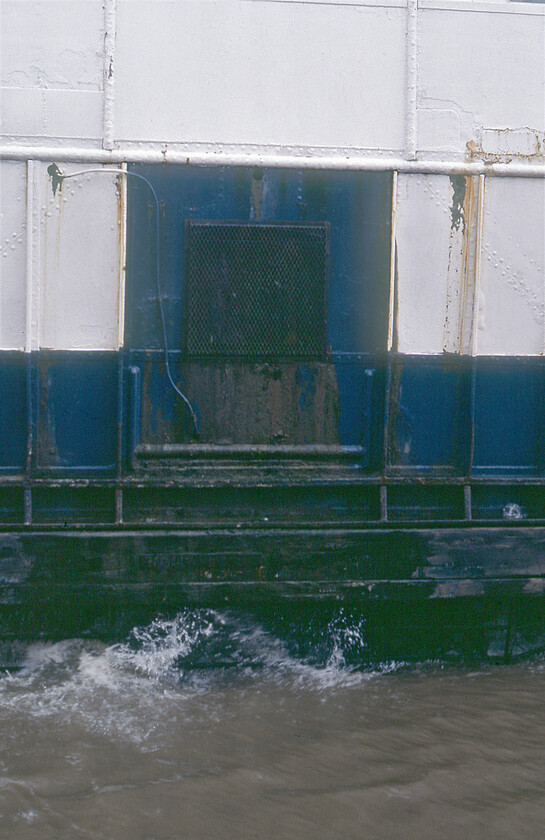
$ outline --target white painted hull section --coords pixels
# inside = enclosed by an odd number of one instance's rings
[[[2,133],[12,142],[52,139],[77,141],[78,146],[112,149],[129,144],[195,144],[195,149],[254,146],[328,150],[334,155],[384,152],[464,159],[469,149],[485,155],[537,157],[544,135],[545,14],[540,3],[482,2],[379,3],[234,0],[106,0],[104,6],[85,0],[4,0],[2,7]]]
[[[114,168],[127,161],[389,170],[399,173],[392,211],[394,222],[390,347],[407,354],[542,355],[545,351],[545,196],[543,156],[545,144],[545,4],[507,2],[333,2],[246,0],[105,0],[104,5],[86,0],[2,0],[2,208],[1,228],[0,349],[107,350],[123,344],[125,217],[122,178],[91,173],[69,181],[54,197],[46,167],[55,159],[66,174],[107,162]],[[465,204],[458,206],[450,175],[466,172]]]
[[[36,163],[28,169],[23,162],[3,162],[1,167],[3,200],[0,233],[2,245],[0,309],[0,349],[19,350],[58,349],[83,350],[106,350],[121,347],[123,339],[124,273],[123,262],[125,235],[124,177],[119,183],[116,174],[88,174],[67,181],[65,186],[54,195],[46,163]],[[81,168],[73,164],[63,167],[66,174]]]
[[[435,175],[399,175],[395,213],[395,229],[397,268],[397,348],[401,353],[423,354],[458,353],[484,355],[542,355],[545,351],[545,287],[544,280],[545,182],[541,179],[485,179],[483,185],[482,208],[479,212],[480,186],[478,178],[465,178],[465,201],[458,206],[451,177]]]

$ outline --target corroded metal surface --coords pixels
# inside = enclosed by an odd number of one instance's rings
[[[200,442],[224,444],[283,444],[339,444],[338,424],[339,402],[335,367],[326,363],[261,363],[220,361],[185,363],[182,368],[182,377],[188,397],[198,408],[200,419]],[[161,369],[151,359],[143,368],[143,398],[141,439],[143,443],[175,443],[191,438],[184,405],[173,406],[166,401],[160,385]]]

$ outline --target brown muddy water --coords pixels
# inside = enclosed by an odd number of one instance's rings
[[[337,626],[320,645],[304,650],[243,615],[193,609],[139,628],[115,644],[76,640],[28,645],[20,654],[20,667],[0,675],[0,836],[14,840],[207,840],[376,839],[541,838],[545,833],[545,657],[513,664],[467,667],[434,661],[412,664],[393,662],[363,669],[345,655],[348,647],[353,651],[361,629],[356,625]]]

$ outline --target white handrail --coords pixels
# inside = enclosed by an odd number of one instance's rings
[[[163,163],[220,166],[249,166],[325,170],[395,171],[403,173],[483,176],[545,178],[545,163],[498,163],[481,161],[439,160],[406,160],[401,157],[372,157],[360,154],[350,155],[345,153],[323,155],[312,150],[302,150],[300,154],[259,151],[237,152],[219,150],[213,151],[185,151],[176,149],[170,150],[164,146],[151,149],[122,148],[112,151],[98,149],[21,145],[11,145],[0,146],[0,160],[31,160],[83,163],[109,164],[136,163],[148,164]]]

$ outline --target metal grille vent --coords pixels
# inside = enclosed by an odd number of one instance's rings
[[[329,227],[328,223],[308,224],[248,224],[189,220],[186,224],[186,348],[189,355],[234,356],[320,357],[325,353],[326,329],[326,286],[329,246]]]

